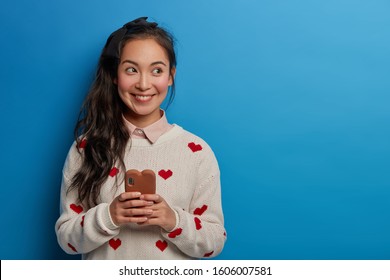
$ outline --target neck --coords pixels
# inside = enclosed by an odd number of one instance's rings
[[[135,113],[130,110],[124,113],[124,115],[127,121],[128,121],[135,126],[139,128],[144,128],[154,123],[160,119],[164,113],[160,110],[159,110],[149,115],[142,116]]]

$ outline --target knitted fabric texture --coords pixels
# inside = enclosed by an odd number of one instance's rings
[[[129,142],[124,159],[126,170],[120,170],[120,166],[113,166],[108,178],[102,187],[98,205],[89,209],[77,200],[77,191],[68,192],[71,181],[82,162],[82,155],[78,154],[75,142],[71,147],[63,169],[63,177],[61,189],[61,212],[55,226],[58,241],[63,250],[70,254],[82,254],[82,259],[194,259],[214,257],[222,251],[226,238],[221,202],[220,181],[220,174],[217,161],[212,151],[205,141],[176,125],[172,129],[160,137],[154,145],[145,139],[133,139]],[[157,226],[142,226],[135,224],[129,224],[118,227],[113,223],[109,213],[109,205],[114,198],[124,191],[124,173],[128,169],[152,169],[156,173],[157,181],[157,193],[163,197],[174,211],[176,216],[176,226],[171,232],[167,232]]]

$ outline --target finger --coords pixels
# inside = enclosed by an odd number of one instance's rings
[[[137,224],[141,226],[147,226],[154,225],[158,225],[158,222],[157,224],[156,219],[151,219],[149,216],[147,219],[142,222],[138,222]]]
[[[118,196],[118,200],[121,202],[123,202],[127,200],[139,198],[141,195],[141,193],[139,192],[125,192],[123,193]]]
[[[160,195],[156,194],[144,194],[140,196],[140,199],[143,200],[154,201],[156,203],[162,202],[163,200],[163,199]]]
[[[127,200],[123,202],[122,203],[121,207],[125,209],[133,208],[146,207],[152,206],[154,203],[153,201],[149,201],[137,199],[133,199],[131,200]]]
[[[146,216],[151,216],[153,214],[153,210],[152,209],[142,208],[131,208],[129,209],[128,209],[123,212],[123,216],[128,217],[141,216],[148,217]]]
[[[133,223],[142,224],[148,220],[148,218],[144,216],[139,216],[135,217],[125,217],[121,219],[121,222],[124,223]]]

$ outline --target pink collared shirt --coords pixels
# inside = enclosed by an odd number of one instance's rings
[[[130,132],[131,137],[134,139],[148,139],[151,143],[155,143],[161,135],[162,135],[168,131],[174,126],[170,124],[169,124],[167,120],[166,115],[164,110],[160,110],[162,115],[160,119],[154,123],[144,128],[139,128],[134,125],[131,123],[123,116],[124,121]]]

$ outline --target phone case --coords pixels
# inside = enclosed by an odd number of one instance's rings
[[[126,171],[125,178],[125,191],[128,192],[136,192],[134,191],[140,192],[143,194],[155,194],[156,190],[156,176],[153,170],[146,169],[141,172],[137,170],[133,169]]]

